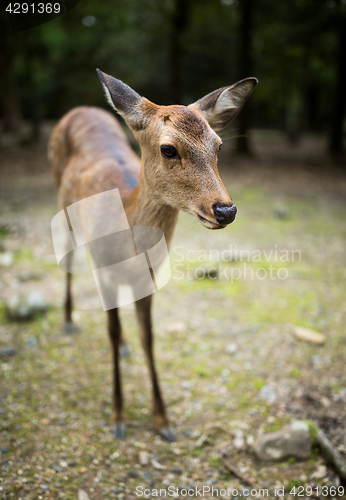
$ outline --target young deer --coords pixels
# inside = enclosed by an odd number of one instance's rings
[[[216,90],[188,106],[176,105],[160,106],[139,95],[123,82],[97,70],[109,102],[124,119],[133,132],[141,147],[141,161],[135,154],[116,119],[106,111],[91,107],[78,107],[63,117],[54,130],[49,145],[49,156],[58,190],[58,199],[62,209],[82,199],[118,187],[130,226],[153,226],[162,229],[168,246],[172,238],[180,209],[198,218],[207,229],[222,229],[235,220],[237,210],[218,175],[217,155],[223,143],[215,131],[226,127],[237,115],[258,82],[255,78],[247,78],[233,85]],[[152,299],[150,295],[135,303],[142,343],[150,373],[153,395],[153,408],[158,432],[169,441],[175,441],[175,434],[169,423],[156,372],[153,351],[151,308]],[[125,430],[119,356],[120,349],[124,344],[117,308],[108,310],[108,330],[112,347],[114,367],[114,386],[113,405],[114,433],[117,438],[125,438]],[[67,290],[65,306],[66,329],[72,329],[72,319],[71,274],[67,273]]]

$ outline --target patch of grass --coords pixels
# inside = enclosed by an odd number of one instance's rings
[[[7,230],[6,226],[1,226],[0,224],[0,239],[4,239],[9,233],[8,228]]]
[[[294,368],[290,371],[289,375],[294,378],[300,378],[301,374],[301,372],[298,368]]]
[[[25,246],[23,245],[20,250],[16,252],[14,258],[14,262],[15,264],[19,264],[25,262],[34,260],[33,259],[33,250],[31,247]]]
[[[263,378],[259,377],[252,379],[252,383],[255,389],[260,390],[265,384],[265,380]]]

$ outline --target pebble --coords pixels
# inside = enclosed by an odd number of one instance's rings
[[[14,295],[9,298],[6,304],[6,307],[9,318],[15,321],[22,320],[28,320],[33,318],[37,314],[41,314],[47,311],[49,304],[41,293],[34,291],[28,292]]]
[[[235,354],[238,350],[238,345],[235,343],[230,343],[226,348],[227,355],[228,354],[232,355]]]
[[[276,401],[277,397],[276,391],[270,386],[266,385],[261,388],[259,392],[258,399],[266,402],[270,404],[274,403]]]
[[[11,266],[13,263],[13,253],[8,251],[1,253],[0,254],[0,266],[7,267]]]
[[[88,494],[84,491],[85,490],[80,489],[78,491],[78,500],[90,500],[90,498]]]
[[[10,357],[15,355],[16,353],[16,349],[11,347],[6,347],[1,349],[0,350],[0,356],[6,357]]]
[[[149,456],[147,451],[142,450],[142,451],[139,452],[139,461],[141,465],[148,465],[149,461]]]
[[[279,204],[281,205],[276,205],[276,207],[274,209],[274,213],[275,217],[282,219],[286,219],[290,217],[290,212],[288,208],[284,205]]]
[[[260,460],[267,461],[282,461],[290,457],[294,457],[298,459],[306,459],[309,455],[311,446],[310,431],[308,425],[302,421],[295,421],[290,424],[285,426],[280,430],[275,432],[262,435],[254,442],[253,447],[255,454]]]
[[[128,473],[129,477],[134,478],[138,477],[138,472],[134,470],[130,470]]]
[[[26,341],[26,347],[32,347],[36,345],[37,344],[37,340],[36,337],[32,336]]]

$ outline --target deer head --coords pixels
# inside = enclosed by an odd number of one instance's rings
[[[163,106],[157,105],[142,97],[121,81],[97,70],[108,100],[111,105],[125,120],[133,132],[141,147],[142,159],[142,169],[140,183],[145,184],[148,195],[154,197],[158,202],[189,213],[197,217],[206,228],[213,229],[223,228],[234,220],[237,210],[225,188],[218,172],[217,159],[218,154],[223,142],[216,132],[225,127],[236,117],[257,84],[257,78],[246,78],[233,85],[216,90],[188,106],[177,105]]]

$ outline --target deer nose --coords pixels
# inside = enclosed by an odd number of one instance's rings
[[[235,205],[228,206],[216,203],[212,206],[213,210],[216,221],[220,224],[225,225],[232,223],[235,219],[237,211],[237,209]]]

